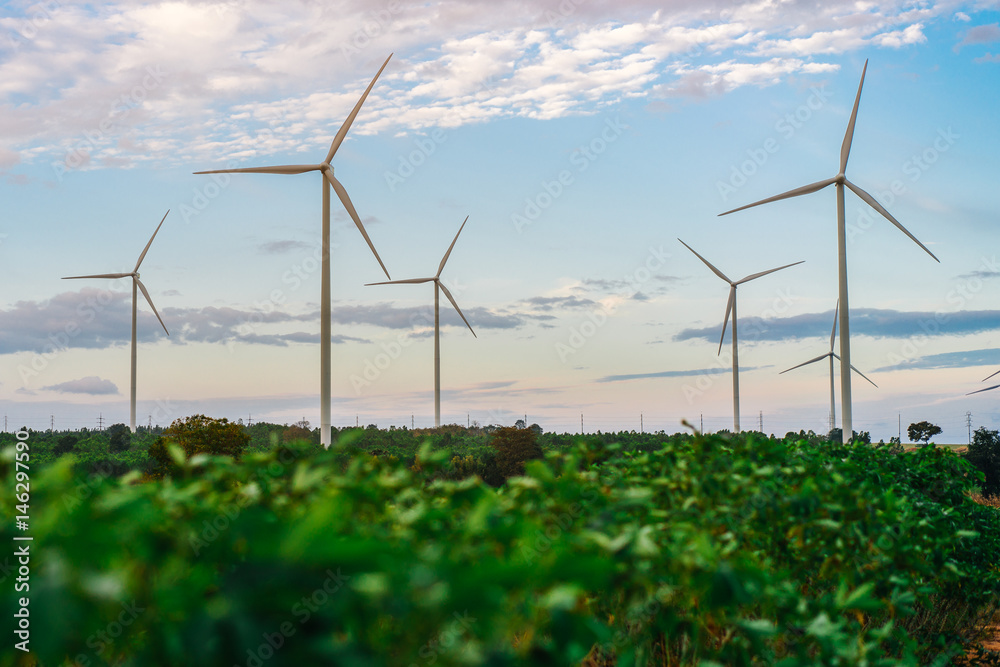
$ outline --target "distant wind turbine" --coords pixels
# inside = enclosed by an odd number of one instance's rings
[[[834,315],[834,319],[830,342],[830,350],[826,353],[815,358],[792,367],[778,374],[786,373],[792,370],[829,358],[830,382],[830,429],[832,430],[836,422],[835,413],[835,399],[834,358],[840,360],[840,357],[834,352],[838,318],[839,306],[839,300]],[[868,378],[855,367],[851,364],[851,369],[877,388],[877,385]]]
[[[367,284],[366,286],[394,284],[417,284],[433,282],[435,286],[434,299],[434,393],[435,415],[435,427],[440,427],[440,348],[439,303],[439,292],[443,292],[476,338],[477,336],[462,312],[453,296],[440,279],[441,274],[462,230],[468,219],[468,215],[463,222],[454,239],[440,262],[438,270],[434,277],[400,280]]]
[[[318,164],[228,169],[196,172],[196,174],[231,173],[256,173],[292,175],[315,171],[322,172],[322,245],[321,292],[321,444],[328,448],[331,443],[331,338],[330,194],[328,185],[332,187],[378,261],[387,278],[391,278],[366,231],[345,188],[334,175],[330,162],[343,142],[361,107],[393,54],[389,55],[337,133],[323,162]]]
[[[750,275],[738,281],[732,281],[706,259],[681,240],[677,239],[684,245],[718,276],[730,285],[730,290],[722,333],[720,339],[718,354],[721,354],[721,348],[730,315],[732,313],[732,346],[734,421],[734,432],[740,432],[739,409],[739,375],[737,325],[737,311],[736,292],[738,285],[742,284],[774,272],[802,263],[805,260]]]
[[[852,424],[851,377],[849,370],[850,362],[849,302],[848,295],[845,207],[845,187],[849,189],[883,216],[937,261],[936,256],[907,230],[880,204],[867,192],[848,180],[845,174],[853,138],[860,98],[868,62],[866,59],[847,130],[842,145],[839,171],[836,176],[722,213],[724,215],[756,206],[784,199],[812,193],[835,184],[837,196],[838,232],[839,302],[842,306],[839,313],[841,335],[840,342],[842,416],[842,437],[845,444],[853,436]]]
[[[130,397],[130,428],[132,433],[136,433],[136,380],[137,372],[136,368],[137,352],[137,289],[141,291],[168,336],[168,332],[152,301],[148,292],[139,278],[139,268],[153,241],[169,212],[169,209],[159,224],[139,257],[134,269],[127,273],[104,274],[66,277],[62,279],[118,279],[126,277],[132,277],[132,318],[131,341],[131,374]]]
[[[970,395],[984,392],[992,390],[1000,387],[1000,384],[989,387],[966,394],[966,395]],[[982,382],[986,381],[1000,373],[1000,371],[997,371],[983,379]]]

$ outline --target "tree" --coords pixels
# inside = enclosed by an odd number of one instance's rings
[[[127,451],[131,444],[131,433],[129,427],[122,423],[111,425],[107,430],[109,437],[109,451],[116,453]]]
[[[963,457],[976,468],[985,474],[985,478],[982,487],[982,495],[987,497],[1000,496],[1000,432],[980,427],[974,433],[973,440]]]
[[[941,428],[926,421],[910,424],[907,429],[908,437],[911,442],[922,441],[926,444],[932,437],[942,432]]]
[[[496,463],[498,471],[504,480],[510,477],[524,474],[524,463],[529,460],[541,458],[543,454],[541,449],[537,442],[537,434],[532,429],[512,427],[497,428],[488,444],[496,451]]]
[[[514,428],[521,429],[522,429],[526,428],[526,424],[524,420],[523,419],[519,419],[517,420],[516,420]]]
[[[54,448],[54,452],[59,455],[70,453],[75,449],[79,439],[78,437],[72,434],[67,434],[59,438]]]
[[[224,419],[216,419],[201,415],[195,415],[184,419],[175,420],[148,450],[148,455],[154,463],[151,476],[159,477],[171,471],[175,466],[167,448],[168,442],[179,445],[183,451],[186,459],[202,454],[230,456],[238,460],[251,439],[243,427]]]

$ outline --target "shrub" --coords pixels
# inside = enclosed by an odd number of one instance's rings
[[[131,433],[129,427],[122,423],[112,425],[108,428],[109,444],[109,451],[113,453],[120,453],[128,450],[131,445]]]
[[[982,495],[988,498],[1000,496],[1000,433],[996,430],[989,430],[984,427],[980,427],[974,433],[973,441],[969,446],[963,457],[984,474],[985,478],[981,488]]]
[[[496,452],[496,463],[498,472],[504,480],[510,477],[523,475],[525,471],[524,463],[529,460],[542,458],[543,454],[541,449],[537,442],[537,433],[532,429],[512,427],[497,428],[492,435],[490,445]]]
[[[241,426],[226,419],[216,419],[201,415],[195,415],[184,419],[175,420],[157,441],[149,447],[148,454],[154,467],[149,476],[161,477],[174,469],[175,465],[167,449],[168,442],[180,445],[187,460],[198,454],[230,456],[237,461],[249,442],[250,437]]]
[[[71,434],[67,434],[59,438],[53,450],[55,454],[60,455],[69,453],[74,451],[79,440],[77,436]]]

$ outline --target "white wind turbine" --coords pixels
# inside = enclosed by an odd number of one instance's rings
[[[440,343],[439,292],[443,292],[476,338],[477,336],[462,312],[453,296],[440,279],[441,274],[458,238],[468,219],[467,216],[441,261],[436,275],[432,277],[391,281],[368,284],[365,286],[395,284],[417,284],[433,282],[435,286],[434,299],[434,389],[435,419],[435,427],[440,427]]]
[[[841,360],[834,350],[839,308],[839,300],[834,315],[833,329],[832,327],[830,342],[830,348],[828,352],[815,358],[792,367],[778,374],[783,374],[795,369],[829,358],[830,384],[830,426],[831,432],[835,425],[835,399],[834,358]],[[868,378],[855,367],[851,364],[851,369],[877,388],[877,385]]]
[[[168,332],[152,301],[148,292],[139,278],[139,268],[153,241],[169,212],[169,209],[159,224],[139,257],[134,269],[127,273],[104,274],[66,277],[62,279],[92,279],[100,278],[109,279],[132,278],[132,317],[131,340],[131,373],[130,396],[130,429],[133,434],[136,430],[136,390],[137,330],[137,289],[141,291],[168,336]]]
[[[329,185],[334,190],[365,240],[388,278],[391,278],[366,231],[345,188],[335,177],[330,162],[343,142],[361,107],[393,54],[389,55],[337,133],[323,162],[312,165],[295,165],[229,169],[194,172],[198,174],[231,173],[256,173],[292,175],[315,171],[322,173],[322,247],[321,282],[321,444],[328,448],[331,443],[331,325],[330,198]]]
[[[843,305],[839,312],[841,377],[842,422],[843,443],[848,443],[853,434],[852,423],[851,380],[850,371],[850,346],[845,209],[845,187],[850,189],[865,202],[877,211],[937,261],[937,257],[907,230],[880,204],[866,191],[849,181],[845,175],[853,137],[861,93],[868,62],[866,60],[847,130],[842,144],[839,171],[836,176],[722,213],[724,215],[756,206],[784,199],[812,193],[831,185],[836,185],[838,224],[839,303]]]
[[[1000,387],[1000,384],[989,387],[966,394],[966,395],[970,395],[984,392],[992,390]],[[983,379],[982,382],[986,381],[1000,373],[1000,371],[997,371]]]
[[[684,245],[718,276],[730,285],[730,290],[722,333],[720,337],[719,349],[717,354],[721,354],[721,349],[730,314],[732,314],[732,353],[733,377],[734,427],[734,432],[740,432],[739,411],[739,380],[737,322],[737,314],[736,291],[739,285],[782,269],[802,263],[805,260],[750,275],[738,281],[732,281],[724,274],[707,260],[680,239],[677,239]]]

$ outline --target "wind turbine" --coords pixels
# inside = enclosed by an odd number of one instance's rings
[[[119,273],[66,277],[62,279],[92,279],[100,278],[109,279],[132,278],[132,318],[131,341],[131,374],[130,397],[130,429],[132,433],[136,433],[136,390],[137,330],[137,289],[141,291],[168,336],[169,333],[155,307],[147,290],[139,278],[139,268],[153,241],[169,212],[168,210],[154,232],[149,241],[141,253],[133,270],[127,273]]]
[[[830,348],[828,352],[815,358],[792,367],[778,374],[782,374],[801,367],[829,358],[830,382],[830,429],[833,430],[835,423],[835,401],[834,358],[841,360],[834,350],[837,327],[839,306],[839,300],[834,315],[833,329],[832,327],[830,342]],[[868,378],[855,367],[851,364],[851,369],[877,388],[877,385]]]
[[[322,177],[322,248],[321,277],[321,444],[328,449],[331,443],[331,328],[330,245],[330,195],[328,186],[332,186],[334,190],[378,261],[387,278],[391,278],[366,231],[345,188],[334,175],[330,162],[343,142],[361,107],[393,54],[389,55],[337,133],[323,162],[312,165],[295,165],[229,169],[194,172],[198,174],[231,173],[256,173],[292,175],[315,171],[321,172]]]
[[[1000,387],[1000,384],[989,387],[966,394],[966,395],[970,395],[984,392],[992,390]],[[1000,371],[997,371],[983,379],[982,382],[986,381],[1000,373]]]
[[[677,239],[684,245],[718,276],[730,285],[730,290],[722,333],[720,339],[718,354],[721,354],[721,348],[731,312],[733,321],[732,334],[733,383],[734,423],[734,432],[740,432],[739,411],[739,380],[737,324],[737,314],[736,291],[739,285],[782,269],[802,263],[805,260],[750,275],[738,281],[733,282],[729,278],[702,256],[681,240]]]
[[[841,334],[840,341],[842,420],[843,443],[849,442],[853,434],[851,391],[849,314],[846,245],[845,200],[845,187],[849,189],[883,216],[937,261],[937,257],[907,230],[880,204],[870,194],[847,179],[845,174],[853,138],[860,98],[868,62],[866,59],[846,134],[842,144],[839,171],[836,176],[788,191],[784,193],[722,213],[724,215],[756,206],[784,199],[812,193],[831,185],[836,185],[838,224],[839,303],[843,305],[839,312]]]
[[[435,286],[434,299],[434,393],[435,415],[435,427],[440,427],[440,341],[439,292],[443,292],[476,338],[477,336],[462,312],[453,296],[440,279],[441,274],[458,238],[468,219],[467,216],[441,261],[436,275],[432,277],[381,282],[367,284],[366,286],[394,284],[417,284],[433,282]]]

